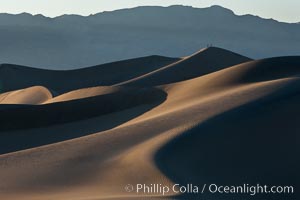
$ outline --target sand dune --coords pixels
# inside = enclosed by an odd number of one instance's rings
[[[9,92],[4,93],[0,94],[0,104],[39,104],[44,102],[52,98],[52,96],[50,92],[45,88],[40,86],[36,86],[32,87],[15,91]]]
[[[45,101],[43,105],[29,105],[1,110],[0,157],[0,179],[6,181],[0,182],[0,199],[64,199],[80,200],[103,199],[147,199],[151,197],[159,199],[196,199],[203,198],[215,200],[224,199],[254,199],[249,195],[222,195],[205,193],[197,195],[177,194],[171,192],[164,196],[160,194],[128,193],[123,188],[128,184],[161,184],[170,186],[175,183],[215,184],[237,185],[245,183],[253,184],[292,185],[298,187],[300,161],[298,157],[300,137],[298,133],[299,125],[298,114],[300,110],[299,102],[300,82],[300,57],[282,57],[253,61],[229,52],[215,48],[211,48],[198,53],[191,57],[165,67],[118,86],[86,88],[69,92]],[[300,196],[296,193],[288,195],[260,195],[259,199],[296,199]],[[218,62],[226,63],[218,66]],[[243,60],[248,62],[240,64]]]
[[[186,80],[197,77],[217,71],[223,69],[227,67],[246,62],[251,60],[251,59],[223,49],[214,47],[208,47],[210,48],[203,49],[196,53],[177,62],[164,67],[157,70],[131,80],[125,82],[120,85],[140,85],[151,86],[167,84]]]
[[[92,97],[109,94],[119,92],[117,91],[121,91],[125,88],[119,87],[104,86],[100,86],[96,87],[86,88],[76,90],[69,92],[63,94],[47,100],[42,103],[47,104],[57,102],[74,100],[79,99],[85,98]]]
[[[79,96],[75,99],[53,103],[48,103],[44,105],[26,105],[20,107],[1,110],[2,114],[0,117],[0,130],[10,130],[30,128],[34,128],[75,121],[82,120],[121,111],[133,107],[144,105],[158,104],[165,100],[166,94],[161,90],[153,88],[146,89],[124,88],[117,91],[105,94],[86,97]]]
[[[157,69],[165,65],[178,61],[180,59],[157,56],[149,56],[145,57],[110,63],[92,67],[74,70],[59,71],[55,70],[45,70],[21,66],[4,64],[0,66],[0,78],[1,92],[23,89],[29,87],[39,85],[48,88],[54,96],[77,89],[96,86],[107,86],[119,83],[142,75]]]

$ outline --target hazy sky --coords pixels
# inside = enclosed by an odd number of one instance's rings
[[[273,18],[280,21],[291,22],[300,22],[300,0],[180,0],[182,1],[176,0],[0,0],[0,12],[10,13],[14,13],[28,12],[34,14],[41,14],[52,17],[64,14],[76,14],[87,15],[97,13],[97,12],[114,10],[122,8],[127,8],[145,5],[160,5],[165,6],[177,4],[190,5],[196,7],[207,7],[213,5],[220,5],[231,9],[237,14],[251,14],[258,15],[265,18]]]

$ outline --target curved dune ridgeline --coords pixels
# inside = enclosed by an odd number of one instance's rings
[[[22,92],[18,91],[1,94],[0,100],[11,94],[5,103],[0,104],[0,179],[0,199],[44,200],[49,199],[63,200],[118,199],[193,199],[253,199],[252,195],[236,194],[220,195],[207,192],[203,194],[179,194],[171,191],[167,194],[126,192],[123,188],[129,184],[160,184],[171,187],[175,183],[183,185],[191,184],[200,186],[204,184],[235,185],[250,184],[275,185],[299,187],[300,149],[299,127],[300,99],[300,56],[270,58],[259,60],[253,60],[220,48],[207,48],[189,57],[159,65],[147,63],[143,64],[143,58],[138,59],[142,66],[148,66],[137,73],[134,67],[127,66],[126,75],[107,75],[107,81],[112,77],[121,76],[118,80],[106,85],[87,85],[86,77],[73,79],[75,86],[60,83],[60,79],[53,77],[48,80],[49,89],[38,80],[34,83],[45,87],[20,88]],[[266,200],[299,199],[299,193],[292,194],[260,194],[253,197]],[[92,78],[99,77],[99,82],[103,77],[99,71],[94,71]],[[113,64],[109,64],[113,73],[117,67]],[[44,97],[56,90],[56,95]]]
[[[149,56],[145,57],[120,61],[86,68],[71,70],[50,70],[33,68],[15,65],[4,64],[0,65],[0,80],[1,92],[5,92],[13,90],[17,90],[38,85],[46,87],[52,92],[54,96],[74,90],[88,87],[101,86],[107,86],[119,83],[142,75],[157,69],[165,65],[178,61],[180,59],[160,56]]]
[[[52,99],[52,95],[50,91],[47,90],[49,89],[39,86],[36,86],[32,87],[15,91],[8,92],[0,94],[0,103],[3,104],[39,104],[44,102],[50,99]]]
[[[198,52],[179,61],[166,66],[137,78],[121,83],[123,85],[142,85],[151,86],[167,84],[190,79],[205,75],[234,65],[246,62],[251,60],[251,59],[223,49],[214,47],[208,47],[210,48],[203,49]]]

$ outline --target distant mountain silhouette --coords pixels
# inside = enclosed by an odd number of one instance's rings
[[[84,67],[120,60],[156,54],[172,57],[178,57],[190,54],[210,44],[231,50],[252,58],[258,58],[279,56],[300,55],[300,25],[296,23],[292,24],[279,22],[271,19],[263,19],[259,17],[250,15],[238,16],[228,9],[218,6],[214,6],[207,8],[196,8],[184,6],[173,6],[167,7],[147,6],[101,13],[85,17],[77,15],[65,15],[54,18],[49,18],[42,15],[32,15],[25,13],[16,15],[6,14],[0,14],[0,63],[9,63],[49,69],[70,69]]]

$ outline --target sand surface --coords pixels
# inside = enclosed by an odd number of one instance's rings
[[[299,186],[300,150],[299,120],[300,106],[300,57],[283,57],[253,60],[217,47],[204,49],[189,57],[158,65],[156,60],[151,67],[136,72],[137,68],[126,68],[126,77],[121,74],[119,79],[108,84],[88,86],[79,79],[61,80],[66,84],[60,84],[61,78],[54,77],[47,80],[47,86],[35,79],[36,88],[19,82],[17,87],[23,87],[0,94],[0,181],[0,199],[23,200],[87,200],[110,199],[227,199],[253,199],[252,196],[213,195],[208,193],[196,195],[178,194],[171,192],[166,195],[128,193],[123,188],[128,184],[160,184],[171,186],[176,182],[184,185],[191,183],[200,185],[214,183],[231,185],[247,183],[252,184],[260,183],[276,185],[288,185]],[[263,196],[264,199],[298,199],[298,193],[291,196]],[[14,84],[15,79],[5,78],[4,91]],[[99,69],[92,77],[99,75],[99,83],[104,76]],[[118,64],[110,73],[118,73],[122,63]],[[70,87],[71,81],[78,85]],[[25,82],[30,82],[33,73]],[[110,74],[107,80],[117,75]],[[136,59],[142,63],[145,58]],[[14,70],[6,67],[6,71]],[[149,62],[141,65],[147,66]]]

